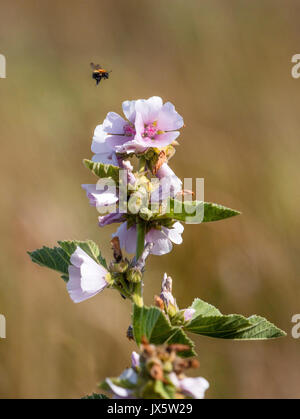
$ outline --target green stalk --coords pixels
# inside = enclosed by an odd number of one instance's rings
[[[137,224],[137,235],[136,254],[136,261],[139,259],[142,254],[144,250],[145,234],[145,223],[141,221],[140,220]]]
[[[145,224],[141,221],[137,223],[137,233],[136,254],[136,262],[142,254],[144,249],[145,233]],[[143,295],[142,297],[143,280],[135,285],[132,297],[133,298],[133,302],[140,307],[144,306],[143,305]]]

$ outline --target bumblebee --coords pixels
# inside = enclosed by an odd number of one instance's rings
[[[92,78],[96,80],[96,85],[98,85],[103,77],[103,79],[108,79],[109,77],[109,73],[112,71],[107,71],[104,69],[103,69],[101,65],[97,64],[91,63],[91,67],[93,70],[92,74]]]

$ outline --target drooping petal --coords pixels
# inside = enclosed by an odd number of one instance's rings
[[[68,269],[69,275],[69,280],[67,284],[67,288],[71,298],[76,303],[92,297],[104,289],[108,284],[107,279],[108,271],[94,260],[78,246],[75,251],[71,256],[70,261],[71,264]]]
[[[71,265],[68,270],[69,270],[69,280],[67,284],[67,289],[71,299],[72,299],[74,303],[79,303],[88,299],[96,295],[99,292],[95,292],[91,293],[83,291],[81,287],[81,279],[80,270],[77,268]]]
[[[181,379],[179,383],[181,391],[187,395],[192,397],[195,399],[203,399],[205,394],[205,391],[209,388],[209,384],[207,380],[206,379],[202,377],[192,378],[188,377],[188,378]]]
[[[184,124],[183,119],[177,112],[173,104],[169,102],[168,102],[163,105],[161,110],[158,116],[157,125],[160,130],[167,131],[171,131],[180,129],[183,125]]]

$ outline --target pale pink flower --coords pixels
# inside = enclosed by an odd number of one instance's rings
[[[175,174],[168,164],[165,162],[157,172],[156,175],[159,180],[158,184],[155,190],[151,194],[150,198],[151,202],[159,202],[163,201],[168,198],[175,198],[178,193],[182,190],[182,182]]]
[[[163,104],[162,98],[154,96],[146,100],[126,101],[122,104],[123,111],[126,119],[114,112],[109,112],[104,120],[103,124],[97,126],[95,130],[92,145],[92,151],[94,154],[92,161],[113,164],[115,152],[122,153],[140,153],[152,147],[161,148],[171,144],[179,135],[179,130],[183,125],[183,119],[176,111],[174,106],[169,102]]]
[[[180,222],[175,222],[171,229],[163,226],[159,229],[152,228],[145,236],[145,244],[149,243],[153,243],[153,247],[151,248],[150,253],[156,255],[162,255],[168,253],[172,250],[173,243],[178,244],[182,244],[182,239],[181,235],[183,232],[184,228]],[[129,253],[135,253],[136,247],[137,234],[135,225],[127,229],[127,222],[123,222],[119,227],[116,233],[113,234],[113,237],[119,237],[120,243],[121,248],[125,249]]]
[[[76,303],[83,301],[92,297],[101,291],[109,285],[109,280],[110,274],[103,266],[99,264],[78,246],[70,259],[71,264],[68,269],[69,275],[69,280],[67,284],[67,289],[72,300]]]
[[[116,151],[120,153],[140,153],[152,147],[161,148],[171,144],[179,135],[179,130],[183,125],[183,118],[176,112],[174,105],[169,102],[164,104],[160,97],[155,96],[146,100],[142,99],[130,102],[124,102],[127,110],[127,116],[130,123],[127,125],[130,133],[129,139],[122,144],[116,146]]]
[[[191,378],[193,377],[186,377],[182,379],[179,379],[174,372],[169,374],[169,377],[175,387],[176,387],[185,395],[192,398],[197,399],[203,399],[205,395],[205,391],[209,388],[209,383],[205,378],[201,377]]]
[[[97,184],[83,184],[81,185],[84,190],[85,190],[91,206],[96,206],[94,207],[103,206],[107,206],[115,204],[118,200],[118,197],[116,193],[109,190],[102,189],[97,187]]]

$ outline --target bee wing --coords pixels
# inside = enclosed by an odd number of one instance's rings
[[[101,68],[101,65],[99,64],[90,63],[90,65],[93,70],[97,70]]]

